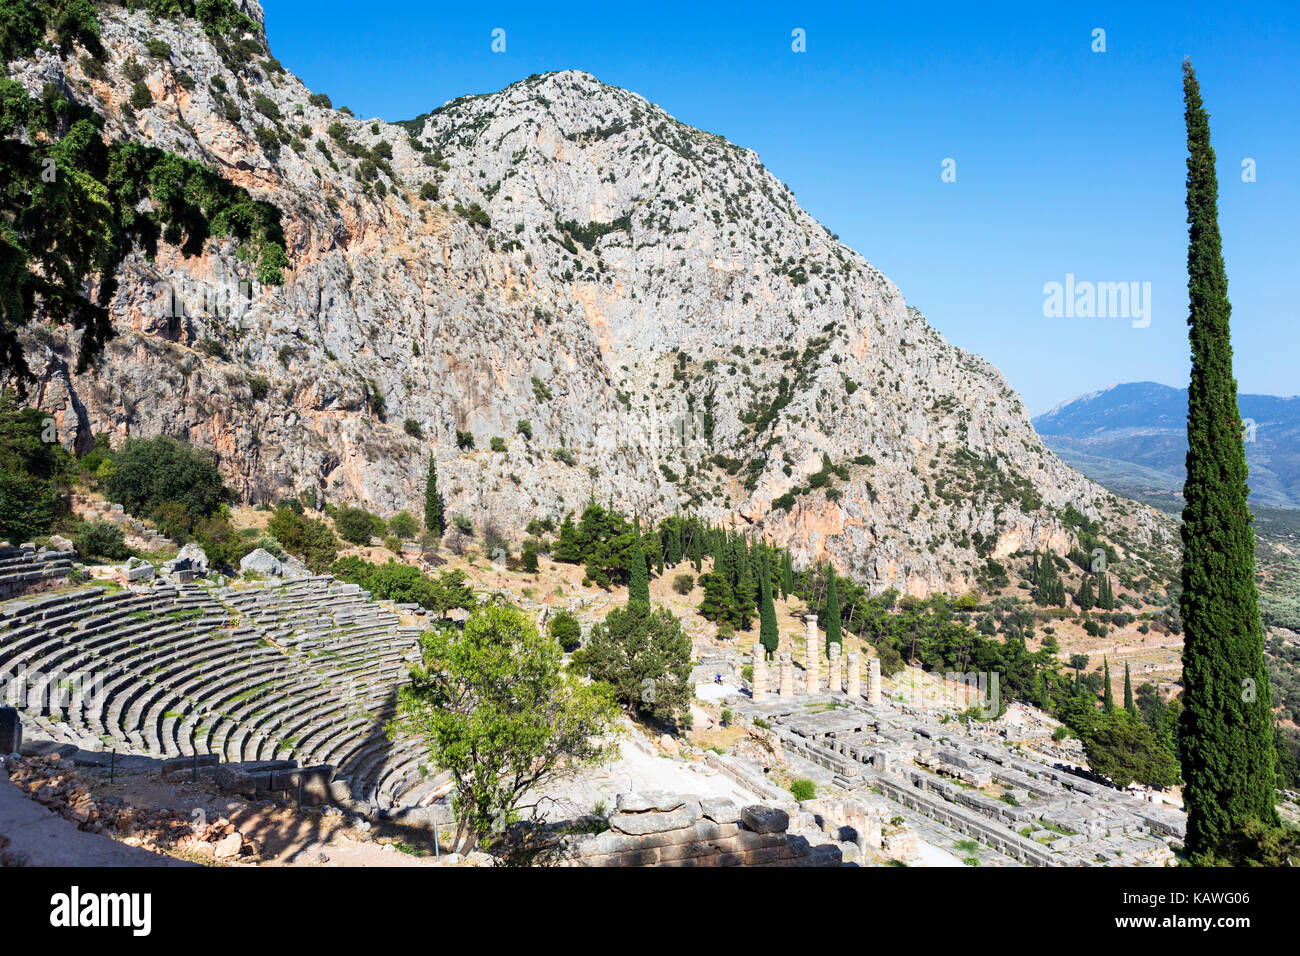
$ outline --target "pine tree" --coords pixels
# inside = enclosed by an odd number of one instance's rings
[[[1127,712],[1133,715],[1137,714],[1133,693],[1131,678],[1131,670],[1129,662],[1125,661],[1125,666],[1124,689],[1124,707]]]
[[[634,519],[634,527],[630,559],[630,579],[628,595],[628,603],[642,602],[648,605],[650,601],[647,561],[640,529],[639,517]]]
[[[578,530],[572,519],[571,514],[566,514],[561,525],[557,542],[552,554],[553,560],[569,563],[580,563],[582,559],[582,550]]]
[[[425,492],[424,519],[426,530],[430,532],[440,539],[445,531],[444,503],[437,487],[437,477],[436,462],[434,456],[430,454],[428,460],[428,466]]]
[[[1232,359],[1226,274],[1217,219],[1217,179],[1208,121],[1193,68],[1188,60],[1183,65],[1188,151],[1187,169],[1189,328],[1192,366],[1188,397],[1186,476],[1184,490],[1181,616],[1184,628],[1183,671],[1183,709],[1179,727],[1187,818],[1186,847],[1189,857],[1204,859],[1221,851],[1229,836],[1251,822],[1275,827],[1276,754],[1271,723],[1271,696],[1254,574],[1255,543],[1247,500],[1247,470]]]
[[[1095,598],[1090,576],[1086,571],[1076,595],[1076,601],[1081,610],[1087,611],[1095,605]]]
[[[728,621],[733,605],[733,595],[725,574],[715,569],[700,576],[700,582],[704,592],[699,612],[707,620],[717,623]]]
[[[789,551],[784,551],[783,556],[781,578],[781,590],[783,599],[788,599],[794,591],[794,578],[792,561]]]
[[[1110,714],[1114,709],[1114,701],[1108,660],[1103,657],[1103,678],[1104,682],[1103,705],[1105,711]]]
[[[775,653],[779,645],[779,635],[777,619],[773,600],[770,570],[765,566],[761,569],[760,582],[760,640],[769,657]]]
[[[825,629],[825,648],[828,654],[831,643],[842,644],[842,639],[840,609],[836,579],[836,573],[833,566],[827,565],[828,578],[826,618]]]

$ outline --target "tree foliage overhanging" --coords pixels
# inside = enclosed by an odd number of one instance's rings
[[[117,290],[117,267],[134,248],[152,260],[161,239],[195,256],[210,237],[230,237],[247,246],[261,283],[281,284],[287,260],[280,212],[272,204],[257,200],[204,165],[138,142],[106,142],[103,118],[50,83],[34,98],[17,81],[0,78],[0,373],[12,376],[22,389],[33,380],[18,333],[36,319],[69,324],[81,333],[76,371],[88,369],[113,333],[107,306]],[[94,7],[85,0],[54,0],[33,4],[25,0],[0,0],[0,46],[6,61],[32,53],[51,32],[56,46],[65,53],[78,43],[94,57],[102,56]],[[145,0],[128,6],[147,9],[159,16],[194,16],[210,30],[257,28],[227,0]]]

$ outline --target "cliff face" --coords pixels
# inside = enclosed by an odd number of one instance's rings
[[[1115,498],[1065,465],[1041,444],[1018,397],[992,365],[947,343],[881,274],[814,221],[751,152],[679,123],[643,98],[572,71],[527,78],[496,94],[461,98],[404,125],[364,121],[311,101],[310,91],[272,60],[221,53],[192,21],[156,22],[112,7],[100,15],[108,78],[87,77],[77,56],[48,53],[10,64],[10,74],[34,92],[50,81],[107,116],[110,136],[137,139],[203,162],[283,210],[290,262],[283,287],[261,287],[234,243],[211,240],[196,258],[164,244],[155,261],[128,258],[111,311],[119,331],[92,375],[73,375],[75,342],[62,329],[29,334],[29,361],[42,376],[33,400],[56,415],[65,443],[168,432],[215,450],[233,488],[259,502],[310,489],[386,513],[420,509],[426,455],[436,453],[449,512],[514,532],[532,517],[579,509],[590,498],[655,515],[681,508],[752,529],[809,562],[828,558],[859,579],[917,594],[968,588],[984,555],[1072,544],[1060,510],[1071,504],[1139,552],[1170,547],[1170,524],[1155,512]],[[124,112],[131,59],[144,66],[153,105]],[[167,58],[145,52],[150,37],[170,44]],[[457,432],[473,435],[474,448],[458,447]]]

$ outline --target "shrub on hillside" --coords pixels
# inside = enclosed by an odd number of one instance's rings
[[[106,521],[85,521],[78,525],[74,538],[74,544],[77,550],[83,557],[113,560],[122,560],[129,556],[130,552],[125,543],[123,531],[120,526]]]
[[[323,521],[305,518],[285,506],[277,509],[266,529],[290,553],[302,559],[312,572],[320,573],[328,569],[337,556],[338,545],[334,535]]]
[[[575,615],[566,610],[560,610],[551,617],[548,623],[548,631],[551,637],[555,639],[566,652],[570,652],[579,646],[581,638],[581,628]]]
[[[338,533],[344,540],[357,545],[368,545],[372,537],[382,536],[387,527],[383,519],[361,508],[346,506],[337,510],[334,515],[335,527]]]
[[[406,511],[400,511],[387,522],[390,533],[404,540],[413,539],[418,533],[420,529],[418,521]]]

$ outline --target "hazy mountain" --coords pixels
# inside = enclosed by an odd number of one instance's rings
[[[1116,385],[1069,401],[1032,420],[1044,442],[1061,457],[1095,480],[1123,494],[1180,491],[1185,477],[1187,390],[1149,382]],[[1300,399],[1243,393],[1238,397],[1250,474],[1251,504],[1257,507],[1300,508]]]

